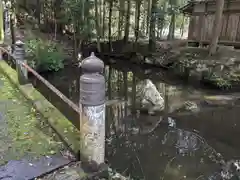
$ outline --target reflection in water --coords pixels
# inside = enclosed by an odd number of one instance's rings
[[[202,107],[202,99],[206,92],[194,90],[193,88],[172,85],[171,83],[164,83],[170,75],[166,77],[162,71],[146,70],[120,64],[105,66],[106,90],[106,97],[109,104],[106,109],[106,154],[109,164],[118,171],[125,175],[129,175],[135,179],[156,180],[162,179],[167,180],[187,179],[188,180],[215,180],[237,178],[236,161],[231,159],[237,159],[240,149],[237,137],[239,136],[238,114],[232,115],[236,112],[238,113],[239,109],[219,112],[213,111],[209,113],[191,113],[191,107],[185,107],[184,104]],[[79,81],[80,73],[79,69],[70,68],[56,74],[46,77],[50,82],[73,101],[78,105],[79,97]],[[158,110],[154,103],[148,101],[148,105],[153,106],[153,110],[159,111],[158,113],[149,115],[149,109],[143,109],[138,96],[138,88],[137,84],[150,81],[156,94],[164,99],[164,108],[160,105]],[[42,86],[38,83],[36,85],[45,96],[69,118],[78,122],[79,117],[69,109],[57,98]],[[175,118],[168,117],[169,113],[190,111],[191,116],[171,116]],[[192,103],[184,103],[187,101]]]
[[[201,142],[202,140],[199,136],[191,132],[182,130],[180,129],[173,129],[175,130],[171,130],[164,135],[164,140],[161,142],[166,145],[175,146],[177,149],[179,154],[183,155],[188,154],[194,153],[194,151],[198,150]]]
[[[109,163],[119,171],[126,175],[130,175],[138,179],[156,179],[174,180],[178,179],[197,180],[201,179],[204,180],[238,179],[238,172],[236,162],[236,160],[230,161],[226,159],[211,146],[207,142],[204,138],[199,135],[196,130],[190,131],[178,128],[178,125],[183,126],[180,122],[176,122],[173,118],[168,118],[167,124],[163,121],[155,127],[154,131],[149,131],[149,133],[141,134],[143,126],[149,126],[149,123],[145,124],[144,122],[150,117],[143,114],[125,117],[120,121],[124,124],[122,125],[129,127],[123,131],[119,130],[116,134],[111,134],[111,143],[107,143],[107,156]],[[151,116],[151,120],[157,119],[155,116]]]

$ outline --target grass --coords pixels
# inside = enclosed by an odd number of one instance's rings
[[[15,88],[12,85],[4,75],[0,73],[0,111],[1,115],[0,120],[0,164],[4,164],[10,160],[17,160],[23,158],[31,159],[34,158],[34,159],[44,155],[51,155],[56,153],[63,149],[63,146],[51,129],[45,122],[45,121],[41,115],[35,111],[27,101],[26,99],[22,97],[20,92]]]
[[[32,84],[20,85],[18,81],[18,77],[17,72],[13,69],[4,61],[0,61],[0,73],[2,72],[10,81],[11,83],[18,92],[21,92],[17,95],[22,94],[28,101],[28,102],[32,104],[36,109],[47,121],[55,130],[60,136],[74,152],[76,154],[79,150],[79,143],[80,139],[79,132],[76,127],[74,127],[68,119],[56,108],[38,91],[34,88]]]

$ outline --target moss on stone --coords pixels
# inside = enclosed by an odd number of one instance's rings
[[[2,84],[0,88],[0,109],[1,117],[0,122],[1,126],[0,131],[0,164],[4,164],[6,162],[10,160],[18,160],[22,158],[32,159],[37,158],[43,155],[48,155],[55,154],[64,148],[62,142],[57,138],[55,133],[49,130],[49,126],[44,125],[42,116],[33,109],[27,102],[25,98],[19,96],[19,90],[15,89],[6,77],[2,74],[0,74],[0,80]]]
[[[9,79],[19,90],[32,104],[41,115],[48,120],[48,122],[61,136],[76,153],[79,149],[80,145],[79,144],[79,132],[69,121],[60,111],[56,108],[39,92],[30,84],[24,85],[21,86],[18,82],[17,74],[15,70],[10,67],[6,62],[2,61],[0,63],[0,71],[6,75]]]

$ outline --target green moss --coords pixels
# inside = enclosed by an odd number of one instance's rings
[[[10,67],[4,61],[0,61],[0,71],[2,71],[8,78],[12,83],[16,87],[20,90],[18,91],[27,98],[41,115],[46,119],[47,119],[48,123],[55,129],[74,151],[78,151],[80,146],[79,145],[79,132],[62,114],[59,110],[54,107],[51,103],[47,101],[45,97],[39,92],[30,84],[20,86],[18,82],[17,75],[16,71],[14,70]]]
[[[1,120],[0,145],[0,162],[1,164],[10,160],[15,160],[23,158],[23,157],[32,159],[44,155],[49,155],[54,154],[63,148],[62,143],[57,139],[55,134],[46,130],[50,127],[42,124],[41,125],[42,118],[40,114],[35,112],[35,111],[27,102],[23,97],[19,96],[19,90],[15,89],[6,77],[0,74],[0,79],[3,84],[0,90],[0,111],[3,116]]]

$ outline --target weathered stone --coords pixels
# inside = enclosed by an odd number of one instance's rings
[[[148,109],[149,114],[151,114],[155,112],[155,111],[159,111],[163,110],[164,106],[164,100],[154,84],[153,84],[151,80],[147,79],[137,84],[137,101],[140,102],[141,106],[141,108],[145,108]]]
[[[55,179],[56,180],[78,180],[80,177],[78,173],[74,170],[72,169],[64,169],[64,170],[56,174]]]
[[[200,109],[196,103],[191,101],[187,101],[183,103],[180,107],[175,110],[176,112],[180,112],[185,111],[183,112],[187,111],[194,112],[199,112],[200,110]]]
[[[185,109],[189,111],[195,112],[199,111],[199,107],[198,106],[195,102],[188,101],[187,100],[184,104]]]

